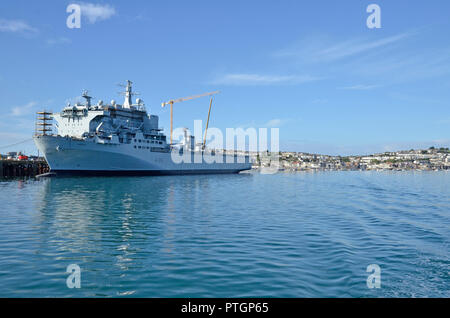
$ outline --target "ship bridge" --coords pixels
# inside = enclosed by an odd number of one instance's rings
[[[78,138],[94,137],[107,138],[111,139],[113,136],[117,136],[121,143],[130,143],[139,131],[145,139],[147,135],[151,139],[166,140],[158,126],[158,116],[152,115],[148,115],[143,102],[140,98],[136,98],[136,103],[132,103],[132,96],[137,94],[132,91],[132,82],[128,80],[123,93],[125,99],[123,105],[117,104],[115,100],[111,100],[110,104],[105,104],[100,99],[96,105],[91,104],[92,97],[88,95],[88,91],[83,91],[82,96],[85,100],[85,104],[77,103],[73,106],[69,104],[59,113],[54,113],[53,118],[57,121],[55,125],[60,136]]]

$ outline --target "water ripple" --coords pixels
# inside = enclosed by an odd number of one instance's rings
[[[449,297],[450,275],[450,183],[448,173],[385,172],[329,172],[267,175],[251,174],[228,176],[146,177],[138,178],[67,178],[33,181],[0,182],[2,213],[0,222],[0,296],[35,297],[275,297]],[[66,266],[73,263],[82,267],[82,289],[66,288]],[[382,270],[382,288],[371,290],[366,285],[368,264],[378,264]]]

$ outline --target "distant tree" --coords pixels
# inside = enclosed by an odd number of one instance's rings
[[[430,150],[435,150],[435,147],[433,146],[428,149]]]

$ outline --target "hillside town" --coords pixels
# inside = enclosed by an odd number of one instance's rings
[[[317,171],[350,170],[373,170],[377,171],[384,170],[393,170],[397,171],[412,170],[429,171],[446,170],[450,170],[450,152],[449,148],[439,148],[431,147],[426,150],[415,150],[388,152],[363,156],[336,156],[313,154],[298,152],[279,152],[277,161],[274,154],[264,153],[251,153],[254,163],[253,168],[256,169],[264,167],[277,167],[282,171]]]

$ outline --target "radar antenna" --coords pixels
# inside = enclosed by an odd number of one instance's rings
[[[125,108],[131,108],[132,104],[132,96],[139,95],[139,93],[137,92],[133,92],[132,90],[132,86],[133,82],[129,80],[127,80],[127,84],[126,85],[120,84],[118,85],[126,88],[125,92],[119,92],[119,94],[124,95],[125,95],[125,100],[123,106]]]
[[[88,90],[83,90],[82,95],[82,97],[86,99],[86,106],[89,107],[91,106],[91,99],[94,97],[89,96],[88,93],[89,93]]]

